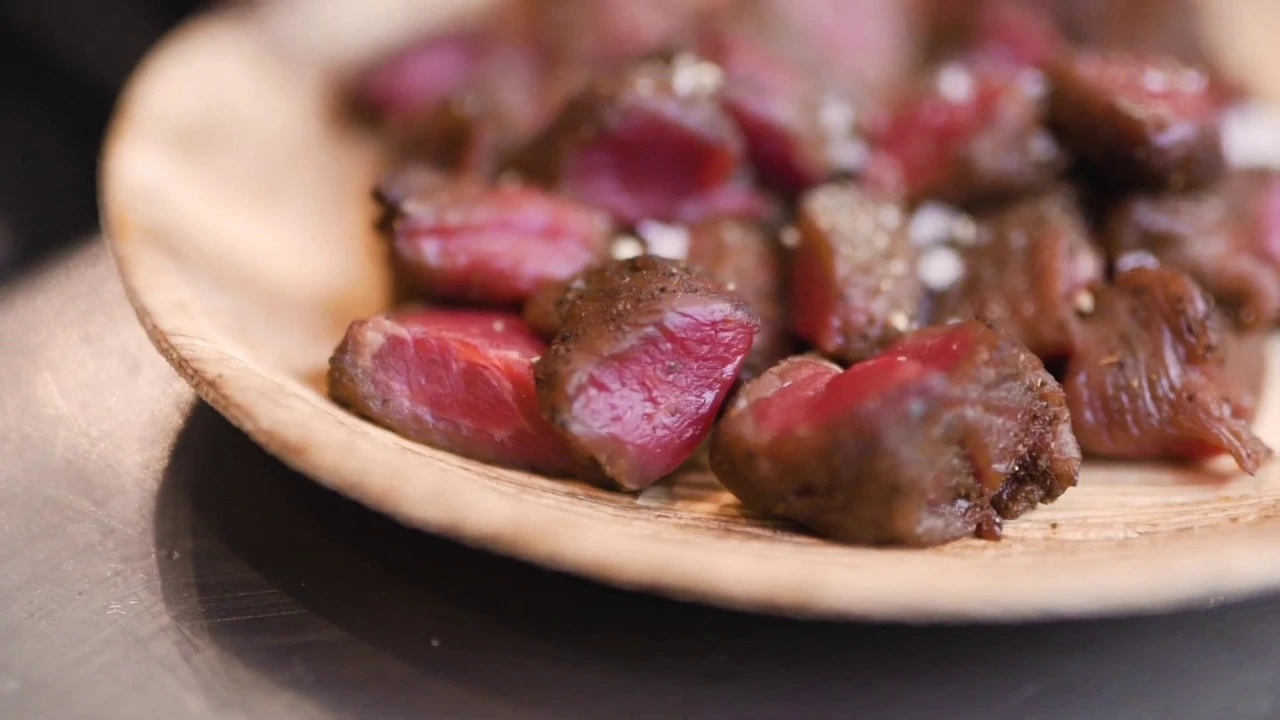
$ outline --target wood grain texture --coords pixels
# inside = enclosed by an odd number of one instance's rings
[[[385,259],[369,225],[374,212],[368,190],[381,162],[375,141],[341,121],[323,74],[271,48],[254,13],[240,9],[200,18],[174,34],[145,62],[124,95],[104,152],[102,210],[118,265],[139,318],[158,349],[206,400],[276,456],[325,485],[412,526],[613,584],[738,608],[791,615],[910,621],[1006,621],[1153,611],[1280,589],[1280,464],[1271,464],[1256,479],[1236,474],[1225,462],[1197,468],[1090,463],[1078,487],[1057,503],[1009,524],[1004,542],[965,541],[927,551],[843,547],[817,539],[784,524],[751,517],[706,474],[688,473],[634,497],[483,465],[405,441],[344,412],[326,399],[319,384],[328,356],[350,320],[382,310],[390,295]],[[1280,386],[1273,383],[1259,422],[1264,439],[1280,444]]]

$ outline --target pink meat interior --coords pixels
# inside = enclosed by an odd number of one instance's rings
[[[672,472],[691,455],[707,434],[754,338],[755,323],[725,303],[711,303],[670,310],[660,320],[621,349],[601,359],[575,389],[572,411],[576,435],[623,487],[641,487]]]

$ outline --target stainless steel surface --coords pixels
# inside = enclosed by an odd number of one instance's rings
[[[748,616],[639,596],[543,571],[410,531],[341,500],[281,466],[194,397],[148,345],[124,299],[106,252],[95,243],[0,291],[0,571],[0,718],[44,719],[301,718],[879,718],[1220,720],[1280,718],[1280,601],[1272,600],[1160,618],[993,628],[920,628],[811,624]]]

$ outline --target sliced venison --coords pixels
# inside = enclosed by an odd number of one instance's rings
[[[1066,156],[1046,126],[1047,94],[1043,75],[1036,69],[998,63],[954,62],[939,67],[869,133],[872,151],[867,170],[869,180],[878,186],[900,190],[911,204],[930,199],[961,205],[973,205],[1006,199],[1050,185],[1066,165]]]
[[[851,543],[929,546],[971,536],[999,538],[1002,518],[1014,518],[1044,502],[1051,502],[1076,483],[1082,456],[1071,431],[1064,392],[1036,357],[1009,337],[974,320],[959,324],[916,331],[882,354],[842,372],[836,365],[810,357],[791,358],[745,386],[730,404],[712,439],[711,464],[719,480],[752,510],[797,521],[828,537]]]
[[[534,384],[533,363],[547,348],[514,314],[480,311],[420,310],[385,315],[353,323],[329,363],[329,391],[334,400],[376,423],[414,441],[485,462],[557,475],[581,473],[582,464],[555,430],[542,417]]]
[[[1082,319],[1080,341],[1068,364],[1064,381],[1077,437],[1085,451],[1100,456],[1127,459],[1199,459],[1229,452],[1243,470],[1254,474],[1272,452],[1252,431],[1235,398],[1237,391],[1224,375],[1225,350],[1224,324],[1210,297],[1188,277],[1170,269],[1137,268],[1118,274],[1111,285],[1096,290],[1093,311]]]
[[[377,193],[385,208],[383,226],[392,241],[394,262],[415,290],[436,298],[491,304],[519,304],[543,284],[567,279],[605,256],[612,228],[605,214],[534,187],[511,183],[488,186],[465,181],[448,180],[414,167],[389,176]]]
[[[753,343],[760,322],[744,301],[673,261],[646,255],[588,270],[571,282],[553,310],[561,326],[549,349],[536,364],[537,389],[544,413],[586,460],[598,466],[601,475],[622,490],[641,490],[675,470],[692,455],[707,434]]]
[[[524,149],[515,160],[518,171],[577,200],[609,211],[620,222],[632,223],[644,220],[691,222],[710,217],[761,215],[769,208],[749,182],[742,135],[722,107],[723,74],[718,66],[696,55],[682,53],[670,58],[651,58],[622,71],[599,78],[571,100],[552,125]]]
[[[794,227],[785,233],[794,243],[790,258],[790,299],[791,327],[798,336],[812,343],[819,351],[848,363],[866,358],[901,336],[916,322],[923,292],[915,268],[917,250],[907,238],[904,208],[851,183],[841,182],[817,187],[804,194],[799,203]]]
[[[939,295],[934,304],[934,320],[940,322],[978,318],[1004,329],[1042,359],[1061,359],[1071,352],[1080,294],[1102,279],[1104,263],[1099,251],[1093,247],[1083,216],[1071,195],[1062,191],[1026,199],[979,219],[978,230],[971,243],[958,249],[964,269],[963,277]]]
[[[1087,163],[1096,181],[1110,186],[1181,190],[1203,187],[1218,179],[1226,169],[1219,123],[1220,108],[1206,73],[1165,58],[1079,52],[1062,57],[1049,66],[1052,125],[1067,146]]]

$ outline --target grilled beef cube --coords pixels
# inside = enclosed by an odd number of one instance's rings
[[[725,74],[724,107],[737,124],[744,137],[749,157],[760,181],[792,197],[832,175],[858,170],[865,160],[866,146],[859,134],[858,113],[852,100],[826,83],[816,69],[801,61],[799,52],[788,52],[785,37],[743,23],[706,33],[700,45],[701,52],[721,66]]]
[[[1051,123],[1067,147],[1087,163],[1093,178],[1104,185],[1178,191],[1206,186],[1221,177],[1226,167],[1219,125],[1219,107],[1205,73],[1169,59],[1083,52],[1062,57],[1049,66],[1048,75],[1051,82]]]
[[[1068,193],[1058,192],[1030,198],[979,219],[973,243],[958,249],[965,274],[937,297],[933,308],[935,322],[978,318],[1002,328],[1043,359],[1061,359],[1070,353],[1077,319],[1076,308],[1080,293],[1101,280],[1105,263],[1090,241],[1089,231],[1074,199]]]
[[[1251,207],[1252,189],[1239,182],[1227,182],[1206,190],[1189,193],[1142,194],[1129,197],[1108,212],[1102,235],[1115,265],[1121,271],[1135,267],[1165,266],[1187,274],[1214,297],[1217,304],[1238,327],[1247,330],[1273,325],[1280,315],[1280,264],[1266,252],[1261,207]]]
[[[1093,311],[1081,320],[1081,337],[1067,367],[1064,381],[1077,437],[1086,452],[1101,456],[1126,459],[1170,458],[1196,460],[1229,452],[1243,470],[1254,474],[1272,452],[1251,430],[1235,396],[1239,393],[1225,377],[1224,323],[1208,294],[1186,276],[1169,269],[1138,268],[1119,273],[1111,285],[1095,290]]]
[[[740,373],[745,378],[756,377],[790,354],[792,347],[787,321],[785,288],[780,248],[757,224],[737,220],[725,219],[701,223],[691,228],[688,256],[688,263],[719,283],[727,291],[735,294],[745,301],[760,319],[760,329]]]
[[[851,543],[929,546],[976,535],[993,539],[1000,536],[1002,518],[1015,518],[1043,502],[1051,502],[1076,483],[1081,460],[1062,390],[1036,357],[1011,338],[976,321],[919,330],[878,356],[842,372],[836,365],[810,357],[791,358],[743,387],[729,406],[712,439],[711,464],[717,478],[751,510],[797,521],[825,536]]]
[[[800,200],[794,228],[784,231],[795,244],[790,259],[791,269],[790,306],[792,331],[824,353],[847,363],[865,359],[898,338],[915,324],[923,293],[915,268],[917,251],[907,238],[904,211],[899,204],[878,199],[875,194],[845,182],[823,185],[806,193]]]
[[[1003,200],[1049,186],[1066,166],[1067,158],[1046,126],[1047,98],[1044,76],[1036,69],[996,63],[956,63],[941,66],[912,94],[870,132],[872,152],[867,169],[868,180],[879,187],[901,191],[911,204],[930,199],[966,206]]]
[[[580,474],[584,469],[570,448],[542,416],[534,384],[533,363],[547,348],[514,314],[482,311],[419,310],[385,315],[353,323],[330,362],[329,391],[334,400],[366,418],[409,439],[464,456],[501,465],[551,474]]]
[[[514,161],[521,173],[584,203],[609,211],[618,220],[628,224],[646,220],[689,222],[720,216],[758,216],[769,210],[766,201],[750,184],[742,135],[722,107],[723,73],[717,65],[692,54],[679,54],[670,59],[648,59],[622,72],[602,77],[572,99],[551,126],[527,146]]]
[[[377,193],[385,208],[383,227],[391,239],[395,264],[415,290],[436,298],[491,304],[519,304],[543,284],[567,279],[604,257],[612,230],[605,214],[533,187],[510,183],[489,186],[440,178],[417,168],[410,168],[388,177]]]
[[[544,413],[586,460],[598,466],[600,476],[623,490],[641,490],[670,473],[691,456],[707,434],[750,349],[760,322],[746,304],[708,279],[692,273],[674,261],[647,255],[590,269],[569,283],[555,310],[561,329],[536,366],[537,389]]]

